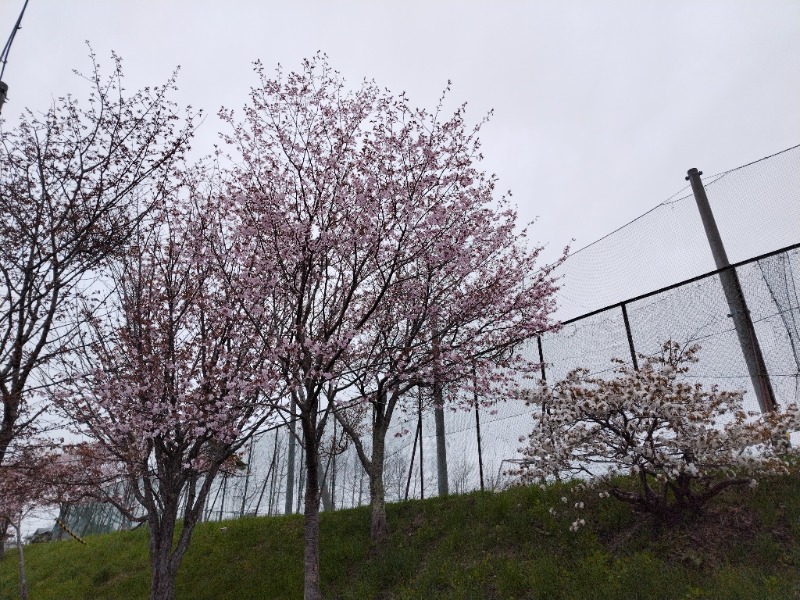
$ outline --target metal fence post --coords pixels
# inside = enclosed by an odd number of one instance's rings
[[[621,303],[621,307],[629,348],[630,353],[634,370],[638,371],[638,363],[634,346],[630,324],[625,303]]]
[[[543,355],[543,351],[541,339],[541,336],[537,336],[537,344],[541,375],[543,381],[546,381],[546,375],[545,364]]]
[[[336,510],[336,496],[335,496],[337,472],[337,451],[338,447],[337,442],[337,422],[334,416],[332,450],[331,463],[332,461],[331,470],[330,486],[331,506],[331,510]]]
[[[219,512],[219,520],[222,521],[224,517],[225,498],[227,491],[227,481],[228,477],[227,472],[223,477],[221,504]]]
[[[768,412],[774,411],[777,405],[766,367],[750,314],[746,304],[740,282],[735,269],[731,268],[701,179],[702,172],[693,167],[688,172],[686,179],[690,182],[717,269],[725,269],[719,273],[720,279],[737,335],[761,411]]]
[[[484,491],[484,478],[482,454],[480,423],[479,412],[479,400],[477,390],[477,379],[476,368],[473,362],[472,370],[473,378],[475,410],[476,427],[476,431],[478,455],[480,486],[481,491]]]
[[[409,493],[411,480],[413,472],[417,443],[420,436],[421,430],[421,418],[417,424],[414,441],[412,448],[412,452],[407,479],[405,490],[404,500],[408,500]]]
[[[249,484],[249,480],[251,472],[252,459],[253,453],[253,447],[255,444],[255,440],[254,436],[251,440],[248,456],[247,468],[245,476],[245,480],[241,506],[240,511],[240,518],[244,516],[246,505],[247,496]]]
[[[295,436],[296,432],[295,415],[296,409],[293,397],[290,404],[290,414],[288,426],[289,446],[288,446],[287,469],[286,494],[285,500],[284,514],[288,515],[293,513],[293,501],[295,465]]]
[[[424,445],[423,438],[422,407],[422,388],[419,388],[418,399],[418,425],[420,433],[420,437],[419,440],[420,444],[419,448],[420,452],[419,462],[420,480],[420,498],[424,501],[424,460],[423,451]]]

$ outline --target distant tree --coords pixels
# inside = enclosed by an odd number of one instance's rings
[[[46,407],[35,401],[35,392],[42,382],[37,372],[66,349],[78,325],[73,313],[74,300],[88,287],[96,269],[121,250],[140,219],[169,189],[172,170],[187,149],[195,123],[191,114],[182,121],[169,97],[175,86],[174,76],[161,86],[125,94],[120,58],[115,57],[112,76],[104,79],[92,55],[93,69],[87,80],[91,87],[88,106],[82,109],[72,97],[60,98],[46,113],[38,115],[28,110],[13,129],[0,129],[0,331],[0,466],[14,449],[15,440],[30,439]],[[0,535],[6,530],[0,521]]]
[[[28,590],[22,540],[22,524],[25,519],[40,510],[45,510],[65,501],[76,501],[84,497],[85,491],[84,483],[98,474],[92,466],[87,470],[81,456],[86,446],[81,444],[62,447],[55,443],[39,440],[38,445],[27,444],[18,452],[14,453],[13,459],[0,467],[0,517],[14,530],[18,555],[19,583],[19,592],[21,600],[28,600]],[[5,543],[5,532],[0,543]]]
[[[787,472],[788,432],[800,428],[797,405],[788,405],[781,410],[765,414],[745,412],[742,405],[743,391],[720,391],[716,386],[706,389],[699,383],[691,384],[685,378],[691,364],[697,362],[698,345],[683,347],[674,342],[666,342],[661,353],[655,356],[643,356],[638,372],[617,359],[616,376],[608,379],[591,376],[586,369],[575,370],[551,389],[544,383],[530,394],[529,401],[537,407],[534,413],[535,427],[524,448],[521,474],[524,481],[535,481],[563,474],[586,477],[598,482],[607,494],[666,520],[674,520],[685,514],[698,512],[713,498],[729,487],[749,485],[759,475]],[[614,476],[630,472],[637,485],[632,491]]]
[[[18,555],[18,576],[19,596],[21,600],[28,600],[29,597],[24,556],[22,545],[22,521],[31,511],[42,504],[45,490],[40,477],[34,473],[47,464],[34,459],[29,447],[25,450],[18,455],[19,463],[11,465],[0,465],[0,518],[5,524],[0,539],[0,544],[5,544],[9,526],[13,531],[15,536]]]
[[[373,457],[360,448],[362,463],[368,468],[378,523],[372,528],[384,532],[383,443],[393,408],[404,392],[416,386],[453,381],[477,364],[481,382],[492,381],[491,369],[509,359],[514,344],[547,327],[554,288],[547,269],[533,268],[539,250],[528,250],[514,231],[515,215],[504,200],[493,197],[494,180],[471,165],[480,158],[477,137],[465,130],[462,107],[448,120],[409,107],[405,96],[395,96],[367,81],[351,93],[321,55],[304,63],[302,72],[268,79],[259,65],[260,85],[254,89],[241,122],[230,112],[222,112],[234,130],[226,139],[237,154],[229,192],[222,210],[233,217],[237,240],[218,255],[237,255],[246,275],[228,295],[240,302],[255,327],[278,331],[273,356],[291,396],[283,410],[296,405],[305,447],[305,599],[320,599],[318,533],[318,515],[321,492],[320,443],[332,411],[359,399],[374,406]]]
[[[206,259],[211,237],[220,233],[215,213],[196,203],[200,192],[191,188],[188,201],[172,199],[168,207],[155,211],[140,226],[127,254],[107,271],[112,290],[103,311],[89,308],[90,320],[82,332],[77,358],[65,365],[64,384],[53,396],[78,432],[94,442],[96,459],[117,479],[124,478],[143,512],[134,511],[107,486],[96,486],[95,498],[115,505],[128,519],[148,524],[151,577],[150,600],[173,600],[175,578],[217,473],[235,468],[236,454],[269,416],[268,405],[277,380],[264,356],[264,330],[257,335],[225,295],[225,287],[219,276],[220,264]]]

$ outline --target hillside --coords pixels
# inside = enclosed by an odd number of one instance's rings
[[[515,488],[499,493],[475,493],[443,499],[408,502],[389,506],[391,540],[381,552],[371,553],[367,544],[368,508],[322,514],[322,577],[326,598],[357,599],[467,598],[482,599],[697,599],[800,599],[800,479],[795,475],[765,481],[756,489],[727,492],[706,517],[669,530],[631,513],[630,509],[589,491],[573,492],[562,486]],[[237,599],[302,598],[302,517],[291,516],[201,524],[178,578],[178,599]],[[122,599],[146,598],[148,585],[146,530],[88,537],[86,547],[71,541],[26,547],[30,595],[33,600]],[[0,566],[0,600],[17,599],[17,564],[14,552]],[[587,524],[576,533],[569,530],[570,523],[580,516]],[[587,506],[582,512],[572,507],[581,499]]]

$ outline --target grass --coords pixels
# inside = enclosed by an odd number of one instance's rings
[[[722,496],[705,517],[668,530],[614,501],[598,499],[596,492],[563,486],[514,488],[500,493],[474,493],[462,496],[388,505],[391,538],[382,550],[371,553],[367,539],[370,513],[364,508],[321,515],[321,572],[326,598],[335,599],[607,599],[687,600],[692,599],[798,599],[800,593],[800,480],[796,475],[765,480],[756,490],[733,490]],[[293,599],[302,597],[302,516],[245,519],[199,525],[178,577],[178,599]],[[147,598],[149,579],[145,530],[87,537],[87,546],[72,542],[32,545],[24,549],[32,600],[122,599]],[[0,600],[17,599],[17,555],[10,552],[0,566]],[[587,525],[576,532],[568,531],[571,521],[584,517]],[[587,503],[583,511],[573,507],[578,500]]]

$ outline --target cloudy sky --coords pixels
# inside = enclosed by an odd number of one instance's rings
[[[574,249],[584,246],[654,206],[683,187],[686,170],[696,166],[708,174],[720,172],[800,143],[800,4],[797,0],[633,1],[606,0],[496,1],[295,1],[291,2],[178,0],[31,0],[14,44],[4,78],[11,88],[3,116],[12,122],[24,106],[41,110],[66,90],[85,98],[85,91],[71,69],[88,70],[87,39],[106,66],[111,49],[124,57],[129,88],[161,82],[180,64],[180,100],[209,112],[196,146],[209,151],[220,126],[214,115],[220,106],[240,108],[255,81],[251,63],[258,58],[269,68],[280,63],[287,69],[298,68],[302,59],[321,49],[354,87],[365,76],[394,91],[407,91],[415,104],[432,108],[449,78],[452,82],[452,102],[468,101],[468,114],[475,122],[492,108],[496,113],[483,132],[485,169],[500,176],[500,189],[512,189],[523,222],[539,217],[531,237],[549,245],[548,259],[574,237]],[[7,36],[25,0],[0,0],[0,35]]]

